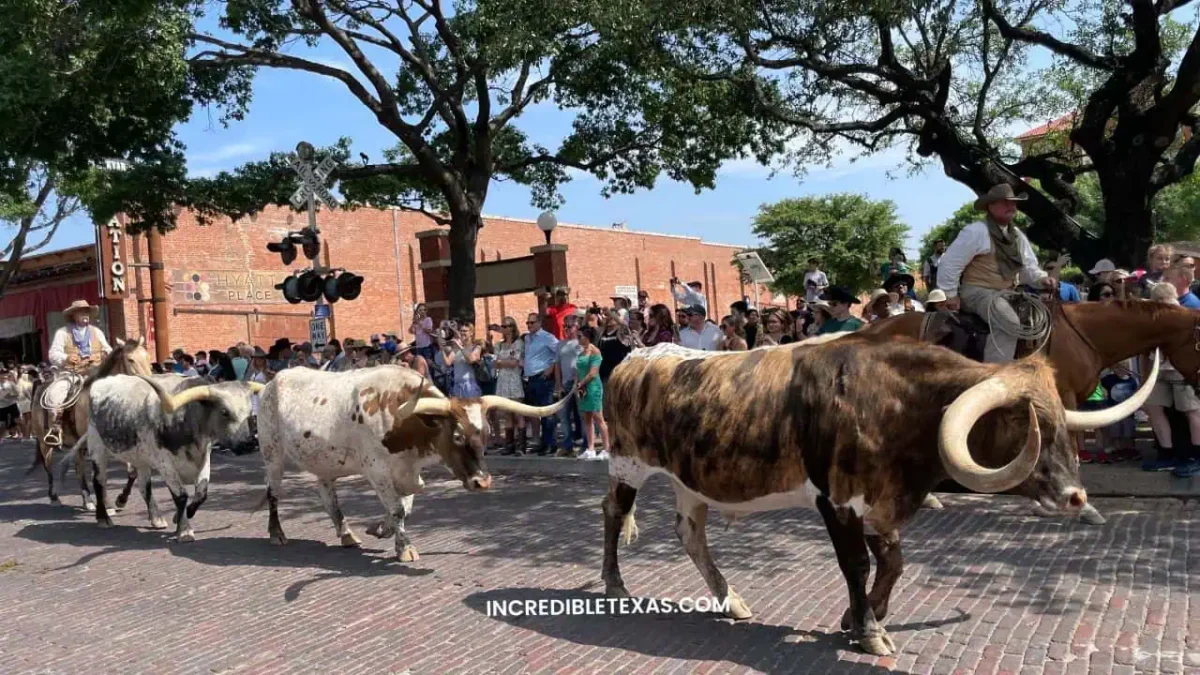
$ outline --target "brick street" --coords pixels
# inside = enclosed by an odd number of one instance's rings
[[[341,549],[310,479],[290,473],[281,507],[288,547],[271,547],[266,539],[266,511],[249,513],[263,493],[260,458],[215,456],[211,495],[194,520],[197,542],[178,545],[166,532],[148,530],[144,504],[136,494],[111,530],[100,530],[82,509],[73,472],[61,490],[64,505],[49,505],[42,473],[22,477],[31,457],[30,446],[6,442],[0,446],[0,662],[2,673],[411,673],[873,673],[1200,673],[1200,506],[1196,501],[1111,499],[1095,500],[1110,522],[1100,527],[1027,515],[1026,502],[1004,497],[945,495],[945,511],[921,513],[903,532],[906,567],[885,623],[900,649],[895,658],[879,659],[856,654],[838,629],[847,594],[822,523],[816,512],[774,512],[740,520],[727,530],[722,519],[710,517],[709,535],[717,563],[754,612],[752,620],[735,623],[712,614],[488,618],[487,600],[600,598],[602,477],[568,478],[499,477],[491,494],[474,495],[435,472],[407,527],[422,559],[408,566],[392,560],[392,543],[362,533],[382,508],[361,480],[341,484],[341,504],[364,542],[363,550]],[[667,599],[704,595],[707,588],[673,534],[673,495],[664,478],[655,478],[639,493],[637,514],[642,537],[621,552],[625,582],[635,595]],[[124,471],[110,471],[110,500],[123,483]],[[167,509],[170,497],[156,480],[156,498]]]

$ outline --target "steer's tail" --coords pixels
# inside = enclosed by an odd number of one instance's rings
[[[621,534],[627,546],[637,539],[639,534],[638,527],[636,523],[634,514],[636,509],[636,505],[632,505],[628,513],[624,517],[622,521]]]

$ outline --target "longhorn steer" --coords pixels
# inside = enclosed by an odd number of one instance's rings
[[[824,520],[848,587],[850,605],[841,622],[865,652],[890,655],[896,647],[879,622],[886,616],[891,590],[901,574],[900,526],[918,510],[927,492],[947,476],[975,491],[989,493],[1010,491],[1030,497],[1050,509],[1077,511],[1087,503],[1069,430],[1102,426],[1133,413],[1149,395],[1159,362],[1141,391],[1122,405],[1097,413],[1065,412],[1050,367],[1040,357],[1003,365],[979,364],[941,347],[853,335],[820,344],[808,343],[733,353],[696,352],[671,345],[635,350],[611,375],[606,387],[605,411],[612,439],[609,491],[602,504],[605,518],[603,576],[609,596],[628,596],[617,561],[618,537],[624,533],[627,544],[637,532],[632,509],[637,491],[650,474],[667,473],[676,492],[676,532],[715,597],[728,600],[730,617],[749,618],[749,607],[728,584],[712,560],[704,531],[710,505],[731,518],[752,512],[797,507],[815,508]],[[870,570],[869,548],[879,565],[869,595],[865,587]]]
[[[156,470],[162,475],[176,506],[176,533],[181,543],[195,540],[190,520],[207,497],[210,467],[210,444],[216,441],[240,442],[249,438],[250,394],[263,386],[256,383],[227,382],[208,384],[202,379],[166,375],[147,377],[114,376],[94,382],[91,391],[87,444],[93,463],[97,522],[102,527],[111,527],[105,494],[107,464],[110,459],[118,459],[134,466],[139,491],[145,499],[152,528],[166,528],[151,492],[151,469]],[[195,495],[190,501],[184,484],[195,484]]]
[[[418,553],[405,533],[405,519],[412,512],[414,495],[424,486],[420,469],[443,461],[468,490],[485,490],[491,487],[483,456],[484,422],[489,407],[528,416],[544,417],[556,414],[569,398],[547,407],[527,406],[502,397],[485,396],[480,399],[446,398],[412,369],[396,366],[382,366],[338,374],[302,368],[283,370],[265,387],[259,404],[258,431],[268,487],[265,498],[270,510],[268,530],[272,544],[286,544],[278,513],[285,459],[317,477],[319,493],[343,546],[358,546],[360,541],[346,523],[336,495],[335,480],[362,474],[374,490],[385,507],[385,520],[367,532],[379,538],[395,535],[396,555],[403,563],[418,560]]]

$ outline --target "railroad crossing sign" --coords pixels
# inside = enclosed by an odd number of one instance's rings
[[[324,184],[330,173],[337,167],[337,162],[328,156],[314,169],[311,160],[312,146],[303,142],[297,146],[297,154],[289,156],[289,164],[299,177],[299,185],[290,200],[295,209],[299,209],[307,205],[311,211],[314,206],[314,198],[319,200],[330,208],[335,208],[339,205],[339,201],[328,189]]]

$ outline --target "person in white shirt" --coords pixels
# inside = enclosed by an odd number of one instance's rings
[[[933,289],[937,287],[937,275],[941,260],[946,250],[946,242],[942,239],[938,239],[933,242],[933,253],[924,261],[922,269],[922,277],[927,289]]]
[[[723,337],[719,328],[713,323],[706,321],[706,311],[704,307],[697,305],[688,307],[684,310],[688,320],[688,326],[679,330],[679,344],[684,347],[707,351],[719,351],[723,342]]]
[[[892,274],[885,282],[884,287],[889,296],[889,315],[894,316],[910,312],[924,312],[924,306],[918,301],[908,296],[908,292],[913,286],[915,280],[911,275],[903,273]]]
[[[670,282],[673,296],[682,306],[687,307],[698,306],[703,307],[707,312],[707,300],[702,292],[702,284],[698,281],[691,281],[686,286],[680,285],[678,278],[672,278]]]
[[[808,259],[807,264],[808,266],[804,276],[804,283],[805,287],[806,301],[812,303],[820,299],[821,295],[829,286],[829,281],[825,272],[819,269],[820,260],[814,257]]]
[[[98,314],[100,308],[90,305],[85,299],[74,302],[62,312],[67,324],[56,331],[49,349],[48,357],[52,365],[59,368],[65,368],[84,375],[91,366],[98,365],[112,350],[102,330],[90,323]]]
[[[941,259],[937,275],[938,286],[947,297],[944,307],[951,310],[965,309],[990,322],[991,318],[999,319],[991,328],[990,338],[986,342],[984,360],[993,363],[1013,361],[1018,338],[1006,332],[1006,326],[1020,326],[1016,312],[1002,294],[1015,288],[1018,282],[1032,286],[1040,285],[1053,290],[1056,284],[1040,266],[1024,234],[1011,223],[1017,211],[1016,201],[1024,201],[1028,197],[1015,195],[1012,186],[1002,182],[974,201],[976,210],[987,212],[985,219],[969,224],[960,232]]]

